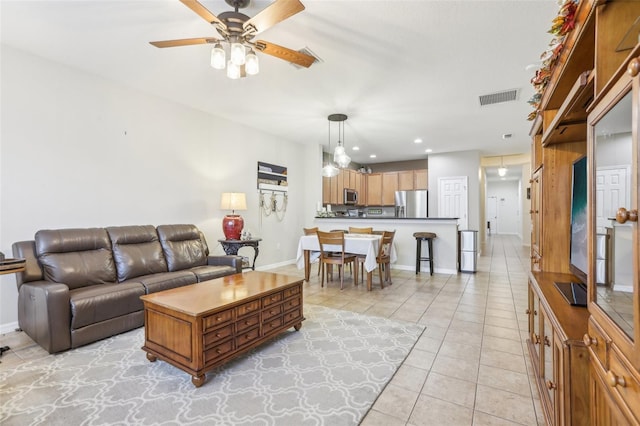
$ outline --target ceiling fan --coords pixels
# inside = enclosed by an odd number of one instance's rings
[[[252,18],[237,10],[249,6],[250,0],[224,0],[236,10],[220,13],[217,17],[196,0],[179,0],[184,4],[209,23],[214,26],[221,38],[207,37],[149,42],[154,46],[161,48],[203,44],[214,44],[211,59],[211,63],[214,68],[223,69],[227,66],[227,75],[231,78],[238,78],[248,74],[258,74],[258,64],[254,49],[261,52],[307,68],[316,60],[313,56],[262,40],[253,41],[256,35],[305,9],[304,5],[298,0],[276,0]],[[230,60],[226,61],[226,53],[221,44],[227,42],[230,46]]]

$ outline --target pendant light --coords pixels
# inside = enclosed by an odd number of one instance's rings
[[[349,164],[351,162],[351,158],[346,154],[344,146],[344,123],[348,117],[344,114],[332,114],[327,117],[330,122],[338,122],[338,138],[337,145],[335,149],[333,158],[335,163],[341,168],[346,168]]]
[[[333,177],[339,175],[339,170],[337,166],[329,159],[322,169],[322,175],[325,177]],[[331,151],[331,116],[330,114],[328,124],[328,144],[329,142],[328,149],[330,153]]]
[[[501,165],[498,169],[498,174],[501,178],[502,177],[506,176],[508,169],[504,166],[503,161],[503,157],[501,157]]]

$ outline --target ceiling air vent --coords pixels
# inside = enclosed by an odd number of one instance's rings
[[[517,100],[519,91],[519,89],[512,89],[498,92],[479,96],[480,105],[482,106],[499,103],[512,101]]]
[[[312,64],[320,63],[325,62],[320,58],[313,52],[307,47],[298,50],[299,53],[307,54],[308,55],[314,57],[315,60]],[[290,62],[291,63],[289,64],[298,69],[305,68],[303,67],[298,65]]]

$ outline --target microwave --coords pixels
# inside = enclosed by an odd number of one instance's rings
[[[345,188],[344,191],[343,204],[346,205],[353,205],[357,204],[358,199],[358,195],[356,190]]]

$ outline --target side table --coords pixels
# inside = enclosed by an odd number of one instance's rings
[[[255,263],[259,253],[259,243],[261,240],[259,237],[258,239],[236,240],[230,240],[222,239],[218,240],[221,244],[224,250],[227,255],[238,255],[238,250],[242,247],[248,246],[254,248],[254,256],[253,261],[251,265],[246,267],[244,265],[243,268],[244,269],[252,268],[250,269],[255,270]]]

